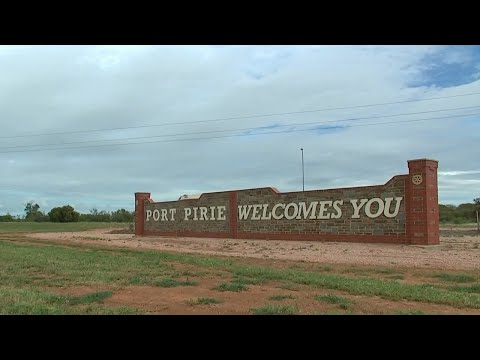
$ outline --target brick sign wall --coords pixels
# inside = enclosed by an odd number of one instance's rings
[[[275,188],[263,188],[201,194],[200,198],[165,202],[153,202],[149,193],[136,193],[135,213],[136,217],[136,235],[181,236],[257,239],[272,239],[393,243],[416,244],[439,244],[437,172],[438,161],[423,159],[408,161],[409,174],[394,176],[384,185],[362,187],[280,193]]]

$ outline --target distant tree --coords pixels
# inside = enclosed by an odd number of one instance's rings
[[[126,210],[122,208],[114,212],[112,212],[111,217],[111,221],[116,222],[133,222],[133,217],[134,219],[133,213]]]
[[[7,213],[6,215],[2,216],[0,216],[0,222],[11,222],[15,221],[15,219],[11,214]]]
[[[480,198],[477,198],[473,199],[476,209],[477,228],[477,229],[480,233],[480,217],[479,219],[480,211]]]
[[[78,222],[79,218],[79,213],[75,211],[73,207],[69,205],[65,205],[65,206],[53,208],[48,214],[50,221],[55,222]]]
[[[25,221],[29,221],[42,222],[49,221],[49,217],[39,210],[40,206],[32,201],[26,204],[25,205]]]
[[[25,204],[25,210],[24,208],[25,214],[25,220],[28,221],[34,221],[34,219],[36,215],[39,210],[40,206],[32,201]]]

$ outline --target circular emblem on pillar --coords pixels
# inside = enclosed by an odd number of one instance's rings
[[[416,185],[420,185],[423,181],[423,176],[420,174],[414,174],[412,177],[412,183]]]

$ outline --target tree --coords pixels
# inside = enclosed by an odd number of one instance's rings
[[[78,222],[79,218],[79,213],[75,211],[73,207],[69,205],[65,205],[65,206],[53,208],[48,214],[50,221],[55,222]]]
[[[48,216],[39,210],[40,206],[32,201],[26,204],[25,205],[25,221],[31,221],[40,222],[47,221],[49,220]]]
[[[477,227],[477,231],[479,231],[480,233],[480,221],[479,217],[480,209],[480,198],[474,198],[473,201],[475,205],[476,209]]]
[[[7,215],[1,216],[0,217],[0,222],[11,222],[15,221],[15,218],[9,213],[5,214]]]
[[[26,221],[32,221],[39,210],[40,206],[32,201],[31,201],[26,204],[25,203],[25,208],[24,210],[26,215],[25,217]]]
[[[114,222],[133,222],[133,217],[134,219],[133,213],[126,210],[122,208],[114,212],[112,212],[111,216],[111,220]]]

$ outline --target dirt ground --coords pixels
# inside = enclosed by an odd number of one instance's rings
[[[385,244],[365,244],[303,241],[276,241],[229,239],[152,237],[136,237],[127,231],[95,230],[78,232],[21,234],[31,238],[32,242],[37,240],[62,244],[84,244],[208,255],[231,256],[247,259],[248,263],[286,267],[298,266],[307,267],[329,265],[336,271],[343,273],[362,271],[354,266],[362,266],[401,269],[403,283],[428,283],[432,278],[421,278],[424,272],[428,277],[432,270],[474,271],[480,269],[480,235],[475,229],[441,228],[441,245],[433,246],[412,246]],[[126,305],[141,309],[150,314],[190,314],[194,315],[223,314],[252,314],[253,309],[268,305],[295,306],[301,314],[397,314],[401,313],[448,314],[480,314],[479,309],[456,308],[451,306],[403,300],[391,301],[375,296],[354,295],[343,291],[315,288],[298,284],[288,287],[274,282],[260,285],[248,285],[248,291],[236,292],[220,292],[214,288],[230,279],[231,274],[216,271],[206,276],[198,274],[194,276],[197,286],[182,286],[169,288],[141,285],[107,289],[103,287],[87,286],[51,289],[64,294],[81,295],[96,291],[111,290],[114,294],[104,302],[111,307]],[[334,295],[349,300],[348,308],[342,308],[337,304],[322,303],[314,299],[319,295]],[[192,304],[198,298],[215,298],[219,304]],[[197,269],[191,265],[176,264],[177,270],[189,270],[194,275]],[[281,295],[285,297],[276,302],[273,297]]]
[[[163,251],[240,257],[245,258],[287,260],[329,264],[339,264],[385,266],[454,270],[475,270],[480,269],[480,235],[475,229],[441,228],[441,238],[440,245],[428,246],[420,246],[388,244],[370,244],[327,242],[258,240],[229,239],[154,237],[137,237],[132,234],[122,234],[114,233],[110,230],[95,230],[79,232],[41,233],[24,234],[32,238],[64,243],[94,244],[108,246],[146,249]]]

